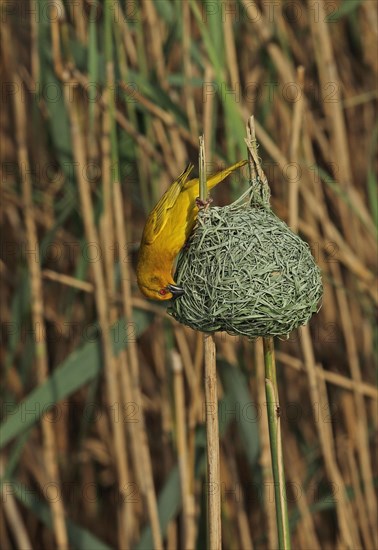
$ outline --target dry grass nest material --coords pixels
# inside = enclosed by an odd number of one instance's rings
[[[318,311],[323,291],[320,271],[313,258],[308,244],[290,230],[288,226],[274,214],[268,205],[255,200],[253,187],[232,204],[224,207],[213,207],[200,210],[197,223],[187,247],[180,253],[175,276],[176,283],[185,289],[185,294],[170,304],[169,313],[180,322],[194,329],[206,332],[225,331],[233,335],[244,335],[248,337],[287,335],[297,327],[307,323],[313,314]]]

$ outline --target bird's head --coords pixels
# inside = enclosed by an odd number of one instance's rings
[[[174,281],[168,282],[161,277],[157,275],[153,275],[147,278],[143,278],[143,280],[138,280],[139,287],[142,292],[146,297],[154,300],[163,301],[174,299],[184,294],[184,289],[183,289],[175,284]]]

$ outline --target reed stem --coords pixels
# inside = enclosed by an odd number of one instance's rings
[[[280,411],[276,373],[273,337],[263,337],[265,370],[265,383],[267,407],[271,455],[275,492],[276,514],[278,537],[279,549],[288,550],[291,548],[286,494],[284,464],[283,460],[280,416]]]
[[[270,446],[275,494],[276,519],[277,525],[279,550],[288,550],[291,548],[286,493],[281,434],[279,401],[274,350],[274,344],[273,337],[263,337],[265,372],[265,382],[266,400],[269,430]],[[251,116],[247,125],[247,137],[246,142],[248,150],[250,175],[251,180],[259,178],[261,183],[267,180],[260,164],[257,152],[257,144],[255,133],[254,117]]]
[[[207,454],[207,475],[208,479],[207,484],[208,520],[208,546],[209,550],[221,550],[221,513],[220,490],[220,469],[219,446],[218,406],[217,387],[216,360],[216,351],[214,334],[204,334],[205,370],[205,389],[206,411]]]
[[[218,404],[217,387],[216,356],[216,349],[214,335],[211,333],[204,333],[205,387],[206,422],[207,444],[207,483],[208,527],[208,546],[209,550],[221,550],[221,513],[220,490],[220,469],[219,446]],[[207,188],[204,136],[199,137],[199,172],[200,200],[205,201],[208,195]]]
[[[207,188],[206,164],[205,147],[205,141],[203,135],[199,137],[199,198],[204,202],[207,198],[208,191]]]

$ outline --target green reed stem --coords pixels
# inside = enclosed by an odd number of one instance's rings
[[[199,137],[199,189],[200,193],[199,198],[204,202],[207,198],[208,193],[207,186],[206,162],[205,154],[205,150],[204,137],[203,135]]]
[[[286,493],[281,434],[280,412],[275,360],[274,347],[274,341],[272,336],[263,337],[265,372],[265,384],[271,455],[275,494],[276,515],[279,547],[280,550],[290,550],[291,546]],[[259,160],[257,149],[257,143],[255,134],[254,117],[251,116],[247,124],[247,136],[246,141],[248,152],[250,175],[251,182],[255,181],[259,178],[261,185],[265,185],[266,191],[269,191],[267,181]]]
[[[275,492],[276,513],[279,547],[280,550],[290,550],[291,546],[287,504],[282,446],[280,418],[280,412],[276,371],[273,337],[263,338],[264,350],[265,374],[265,380],[268,420],[272,464]]]

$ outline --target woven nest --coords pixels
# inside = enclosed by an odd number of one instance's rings
[[[253,187],[233,204],[223,207],[214,207],[200,210],[197,223],[187,247],[180,254],[174,279],[185,291],[184,295],[172,302],[169,312],[176,320],[197,330],[206,332],[225,331],[233,335],[244,335],[250,338],[261,336],[287,335],[297,327],[307,323],[314,312],[318,311],[323,291],[320,272],[313,259],[308,244],[290,230],[271,210],[269,206],[257,201],[253,205]],[[249,195],[250,201],[245,200]]]

